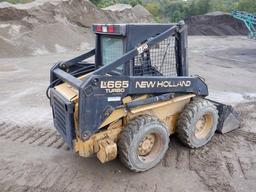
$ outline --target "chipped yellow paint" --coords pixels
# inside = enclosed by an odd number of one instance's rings
[[[102,131],[91,136],[88,140],[84,141],[82,141],[78,136],[74,142],[74,148],[77,153],[79,153],[79,155],[84,157],[88,157],[96,153],[100,150],[100,143],[98,143],[104,139],[108,139],[109,143],[111,143],[110,140],[114,142],[115,144],[117,141],[118,135],[119,135],[121,131],[123,126],[122,124],[122,120],[119,120],[119,121],[112,123],[107,130],[103,131]],[[112,145],[111,149],[113,147]]]

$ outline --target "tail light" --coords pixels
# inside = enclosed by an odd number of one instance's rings
[[[113,25],[96,25],[96,32],[110,33],[114,33],[115,32],[114,27]]]
[[[96,32],[102,32],[102,26],[101,25],[97,25],[96,28]]]
[[[114,33],[115,32],[114,27],[113,25],[97,25],[96,28],[96,32],[110,33]]]
[[[94,33],[102,33],[117,35],[125,35],[126,31],[126,25],[122,24],[97,24],[93,25],[92,29]]]
[[[108,32],[110,33],[114,33],[115,31],[114,30],[114,26],[113,25],[109,25],[108,28]]]

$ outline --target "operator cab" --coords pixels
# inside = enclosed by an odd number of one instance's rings
[[[103,66],[108,65],[120,58],[125,54],[136,47],[138,47],[148,40],[156,36],[164,31],[168,29],[173,26],[170,24],[96,24],[92,26],[92,30],[96,35],[96,41],[95,64],[96,68],[99,68]],[[177,58],[173,55],[175,52],[175,36],[154,47],[153,49],[146,51],[142,54],[136,57],[129,62],[121,65],[112,71],[110,75],[144,76],[161,76],[170,75],[177,76],[177,66],[175,60],[173,63],[173,58],[176,59]],[[172,67],[172,74],[165,74],[167,70],[170,71],[170,67]],[[169,66],[169,68],[165,70],[165,66]]]

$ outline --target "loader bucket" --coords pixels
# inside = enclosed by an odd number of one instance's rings
[[[219,120],[217,128],[217,132],[219,132],[223,134],[239,128],[240,126],[240,117],[238,112],[234,110],[234,108],[230,105],[226,105],[215,101],[209,100],[212,102],[217,106],[217,108],[219,115]]]

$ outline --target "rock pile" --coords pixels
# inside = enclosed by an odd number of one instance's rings
[[[189,35],[200,35],[215,36],[236,35],[246,35],[249,33],[248,32],[245,25],[240,21],[234,18],[228,14],[220,12],[212,12],[214,13],[209,13],[205,15],[193,16],[186,18],[185,21],[188,25]]]

